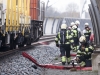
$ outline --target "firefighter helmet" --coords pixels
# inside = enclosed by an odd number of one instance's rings
[[[71,23],[70,27],[71,26],[75,25],[74,21],[73,23],[72,21]]]
[[[67,27],[67,25],[66,24],[62,24],[61,27],[61,29],[66,29]]]
[[[89,23],[86,23],[83,25],[88,26],[89,26]]]
[[[74,25],[73,24],[72,29],[76,29],[77,27],[78,26]]]
[[[80,23],[77,19],[75,22],[76,25],[80,25]]]
[[[85,42],[86,40],[85,36],[81,36],[79,39],[80,42]]]

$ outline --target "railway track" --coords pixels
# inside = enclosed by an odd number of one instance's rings
[[[24,47],[11,50],[6,51],[4,52],[0,52],[0,57],[2,57],[13,53],[16,52],[24,50],[26,50],[35,46],[41,45],[48,42],[53,42],[55,37],[55,35],[45,35],[41,37],[38,42],[35,42],[33,43],[29,46],[24,45]]]
[[[56,35],[55,34],[53,35],[46,35],[42,36],[39,40],[51,39],[54,39]]]

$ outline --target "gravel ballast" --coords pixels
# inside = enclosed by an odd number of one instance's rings
[[[87,71],[80,71],[72,72],[65,70],[59,70],[45,69],[38,67],[38,69],[35,69],[31,66],[34,65],[32,62],[25,58],[21,55],[22,52],[21,51],[17,53],[13,53],[12,55],[8,55],[4,57],[0,58],[0,75],[98,75],[97,72]],[[25,51],[26,52],[37,60],[38,60],[38,63],[43,64],[53,63],[51,62],[54,61],[55,57],[61,54],[60,53],[60,52],[58,48],[54,46],[54,43],[53,43],[48,46],[45,45],[37,46],[35,48]]]

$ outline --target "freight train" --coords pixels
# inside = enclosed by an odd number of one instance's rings
[[[24,45],[32,45],[30,44],[39,40],[39,39],[43,34],[43,25],[45,10],[45,4],[44,2],[40,2],[40,0],[0,0],[0,51],[8,49],[7,50],[17,49],[16,48],[17,45],[19,47],[17,48],[24,47]]]

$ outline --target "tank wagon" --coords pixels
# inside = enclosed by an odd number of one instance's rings
[[[7,51],[9,48],[9,50],[16,49],[17,44],[19,48],[22,47],[24,47],[24,45],[31,45],[31,43],[38,41],[38,40],[43,34],[43,28],[44,14],[45,4],[44,2],[40,2],[40,0],[0,0],[0,51],[3,50],[5,50],[6,47]]]

